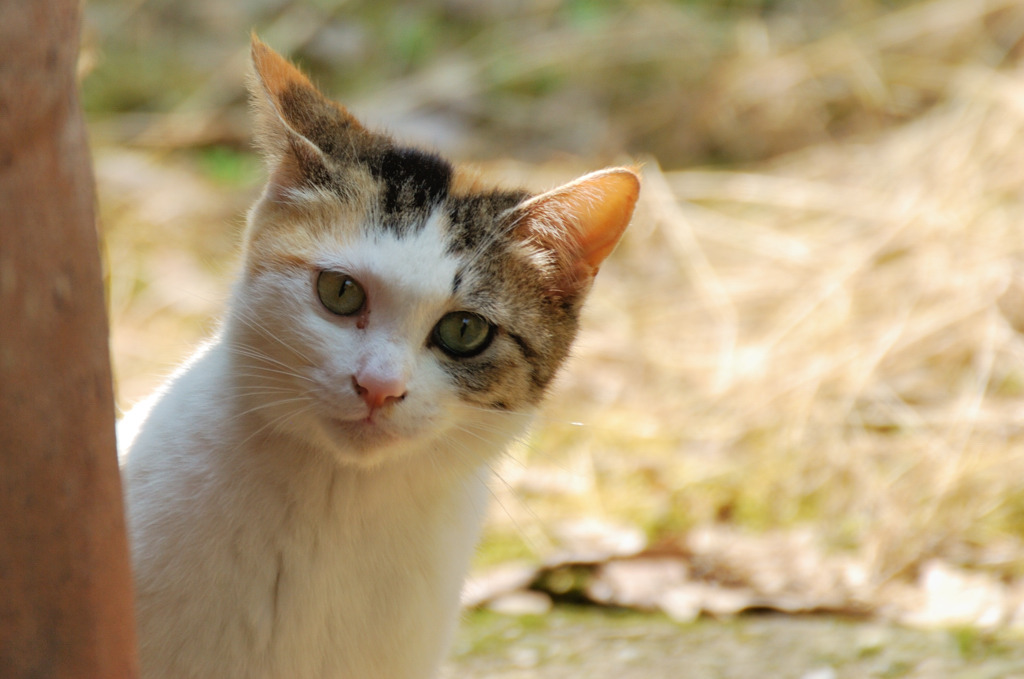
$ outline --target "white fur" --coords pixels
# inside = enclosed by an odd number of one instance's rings
[[[420,679],[434,676],[445,652],[457,617],[459,589],[484,513],[489,462],[526,423],[526,415],[484,411],[461,402],[427,339],[436,319],[459,306],[449,297],[456,262],[444,253],[441,225],[433,218],[417,236],[402,240],[384,234],[337,246],[325,241],[315,266],[345,271],[365,285],[372,304],[366,329],[326,312],[316,298],[313,273],[290,270],[248,275],[236,286],[222,330],[159,391],[130,412],[119,427],[135,576],[143,678]],[[350,386],[356,370],[399,374],[409,394],[366,424],[367,407]]]

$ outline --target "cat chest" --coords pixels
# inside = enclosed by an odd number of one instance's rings
[[[273,670],[268,676],[409,677],[436,663],[452,626],[446,621],[457,606],[461,576],[476,530],[451,523],[443,517],[418,515],[416,524],[404,511],[377,515],[355,514],[315,523],[282,523],[276,540],[267,542],[267,549],[251,578],[255,584],[244,611],[236,611],[234,623],[247,628],[242,634],[264,650],[264,668]]]

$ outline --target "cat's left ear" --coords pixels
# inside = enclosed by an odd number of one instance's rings
[[[519,223],[515,233],[528,242],[540,245],[552,255],[555,261],[555,270],[552,282],[554,292],[571,295],[585,290],[606,258],[614,250],[630,221],[639,195],[640,179],[634,170],[626,168],[612,168],[588,174],[570,183],[530,199],[517,208]]]

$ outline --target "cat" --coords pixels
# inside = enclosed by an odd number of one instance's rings
[[[541,195],[489,186],[434,154],[411,148],[362,126],[345,108],[327,99],[300,71],[253,35],[250,85],[258,143],[266,159],[270,179],[248,216],[241,269],[217,333],[160,388],[130,411],[118,426],[133,563],[142,675],[146,679],[425,679],[436,675],[457,622],[460,588],[484,515],[490,466],[511,439],[520,436],[570,350],[583,301],[597,272],[630,221],[640,187],[637,173],[624,167],[598,171]]]

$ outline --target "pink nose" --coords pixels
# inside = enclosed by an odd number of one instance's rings
[[[401,401],[407,393],[404,380],[397,378],[385,378],[376,376],[372,374],[363,374],[353,377],[353,384],[356,392],[367,404],[372,410],[387,404]]]

